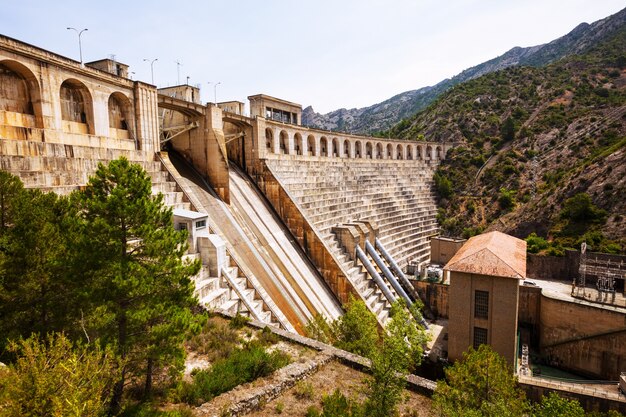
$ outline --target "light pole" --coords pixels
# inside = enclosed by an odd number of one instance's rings
[[[175,62],[177,65],[177,84],[180,85],[180,66],[182,65],[179,61],[175,61]]]
[[[218,83],[214,84],[214,100],[216,106],[217,104],[217,98],[216,94],[217,86],[221,84],[221,82],[216,82]]]
[[[150,67],[151,65],[151,78],[153,86],[154,84],[154,74],[153,65],[155,61],[158,61],[158,58],[156,58],[151,60],[149,59],[143,59],[143,61],[147,62],[151,62]]]
[[[81,67],[83,64],[82,52],[82,48],[81,37],[82,33],[88,30],[89,29],[85,28],[79,31],[78,29],[71,27],[67,27],[67,30],[73,30],[78,34],[79,50],[80,57],[80,61]]]

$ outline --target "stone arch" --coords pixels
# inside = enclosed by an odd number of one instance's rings
[[[9,60],[4,60],[0,62],[0,111],[7,111],[32,116],[30,119],[27,117],[22,121],[24,125],[32,125],[28,127],[43,127],[43,122],[41,102],[41,91],[39,83],[36,77],[29,68],[18,62]]]
[[[294,138],[294,144],[295,152],[293,152],[297,155],[303,155],[304,149],[303,139],[301,134],[299,133],[295,133]]]
[[[271,152],[272,151],[273,139],[273,134],[272,129],[268,128],[266,128],[265,131],[265,141],[266,149],[270,151]]]
[[[322,136],[320,140],[320,156],[329,156],[329,152],[328,141],[326,137],[324,136]]]
[[[413,158],[413,147],[412,145],[408,145],[407,148],[407,160],[412,160]]]
[[[61,84],[60,91],[61,114],[62,120],[69,123],[63,125],[64,130],[73,133],[95,134],[94,118],[93,113],[93,101],[92,96],[88,88],[81,81],[74,79],[67,79]]]
[[[340,148],[338,139],[335,136],[332,140],[332,149],[331,156],[334,157],[340,157]]]
[[[378,159],[383,159],[383,146],[380,142],[376,144],[376,151],[375,158]]]
[[[416,148],[416,159],[420,160],[423,159],[423,152],[422,147],[421,145],[417,145]]]
[[[399,143],[396,147],[396,159],[401,160],[405,159],[404,158],[403,151],[404,149],[402,145],[400,144]]]
[[[308,155],[317,155],[315,143],[315,137],[312,135],[308,135],[307,140],[307,149]]]
[[[386,149],[386,154],[385,158],[388,159],[394,159],[393,146],[391,143],[388,143]]]
[[[363,154],[362,145],[361,141],[357,140],[356,142],[355,140],[355,153],[354,157],[357,158],[363,158]]]
[[[443,154],[441,146],[437,146],[436,149],[436,159],[438,160],[442,160],[443,158]]]
[[[424,159],[428,160],[432,159],[432,148],[429,144],[426,149],[425,157]]]
[[[288,134],[285,130],[281,130],[279,136],[279,150],[281,154],[289,154],[290,149],[289,148],[289,138]]]
[[[109,126],[111,128],[128,132],[124,135],[126,139],[132,138],[132,108],[131,103],[127,96],[119,92],[114,92],[109,97],[108,104]],[[116,134],[111,136],[121,137],[120,136],[117,131]]]
[[[346,138],[343,142],[343,157],[348,158],[351,156],[350,153],[350,143]]]
[[[373,154],[372,143],[368,141],[365,146],[365,158],[369,159],[373,159]]]

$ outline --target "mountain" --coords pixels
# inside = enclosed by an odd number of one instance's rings
[[[564,247],[578,247],[584,240],[595,250],[626,253],[626,56],[626,25],[623,20],[624,12],[620,12],[622,24],[610,28],[597,24],[579,27],[565,38],[542,47],[542,56],[533,53],[534,59],[550,59],[556,62],[541,67],[513,66],[483,75],[455,86],[444,93],[426,109],[396,125],[390,132],[392,136],[413,140],[422,136],[432,140],[457,143],[436,172],[435,181],[440,197],[438,219],[447,234],[471,236],[484,230],[500,230],[523,238],[532,233],[551,240],[555,254]],[[563,50],[580,52],[556,61],[553,56],[560,56]]]
[[[513,66],[543,66],[573,54],[578,53],[608,37],[625,24],[626,16],[626,8],[616,14],[591,24],[583,23],[579,25],[566,35],[547,44],[529,47],[515,47],[498,57],[468,69],[453,77],[442,81],[435,85],[404,92],[380,103],[367,107],[356,109],[339,109],[326,114],[316,113],[311,106],[304,108],[302,116],[302,125],[328,130],[333,130],[364,134],[370,134],[387,129],[404,119],[425,108],[444,92],[456,85],[492,72]]]

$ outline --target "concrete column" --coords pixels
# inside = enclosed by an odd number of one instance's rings
[[[158,109],[157,91],[153,86],[137,81],[134,84],[133,90],[135,109],[135,116],[137,125],[136,138],[139,148],[148,152],[155,152],[160,149],[159,138]]]
[[[110,137],[109,122],[108,100],[109,96],[106,92],[98,91],[91,91],[93,103],[94,123],[93,131],[96,136]]]
[[[228,158],[223,129],[222,110],[215,105],[209,104],[206,111],[205,121],[206,147],[207,173],[209,182],[216,191],[222,200],[228,204],[230,203],[229,192],[229,175]]]
[[[320,137],[316,136],[314,136],[314,151],[313,155],[319,157],[320,155],[320,148],[321,150],[320,143]]]
[[[227,266],[226,249],[225,242],[217,235],[211,234],[207,237],[198,237],[198,245],[201,258],[203,265],[208,265],[209,269],[209,273],[211,277],[221,277],[221,272],[223,268]]]

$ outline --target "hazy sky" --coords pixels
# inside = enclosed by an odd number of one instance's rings
[[[301,0],[107,1],[20,0],[0,2],[0,33],[68,57],[78,60],[78,39],[75,32],[66,30],[67,26],[89,29],[82,36],[84,62],[116,55],[116,59],[129,65],[134,78],[150,82],[150,64],[143,58],[158,58],[154,65],[155,82],[159,87],[177,84],[177,60],[180,64],[180,82],[201,83],[203,101],[214,101],[214,82],[221,82],[217,89],[217,101],[236,100],[247,102],[246,96],[263,93],[314,107],[319,112],[372,105],[404,91],[432,85],[469,67],[500,55],[515,46],[530,46],[548,42],[567,33],[581,22],[593,22],[615,13],[624,7],[624,0],[348,0]]]

